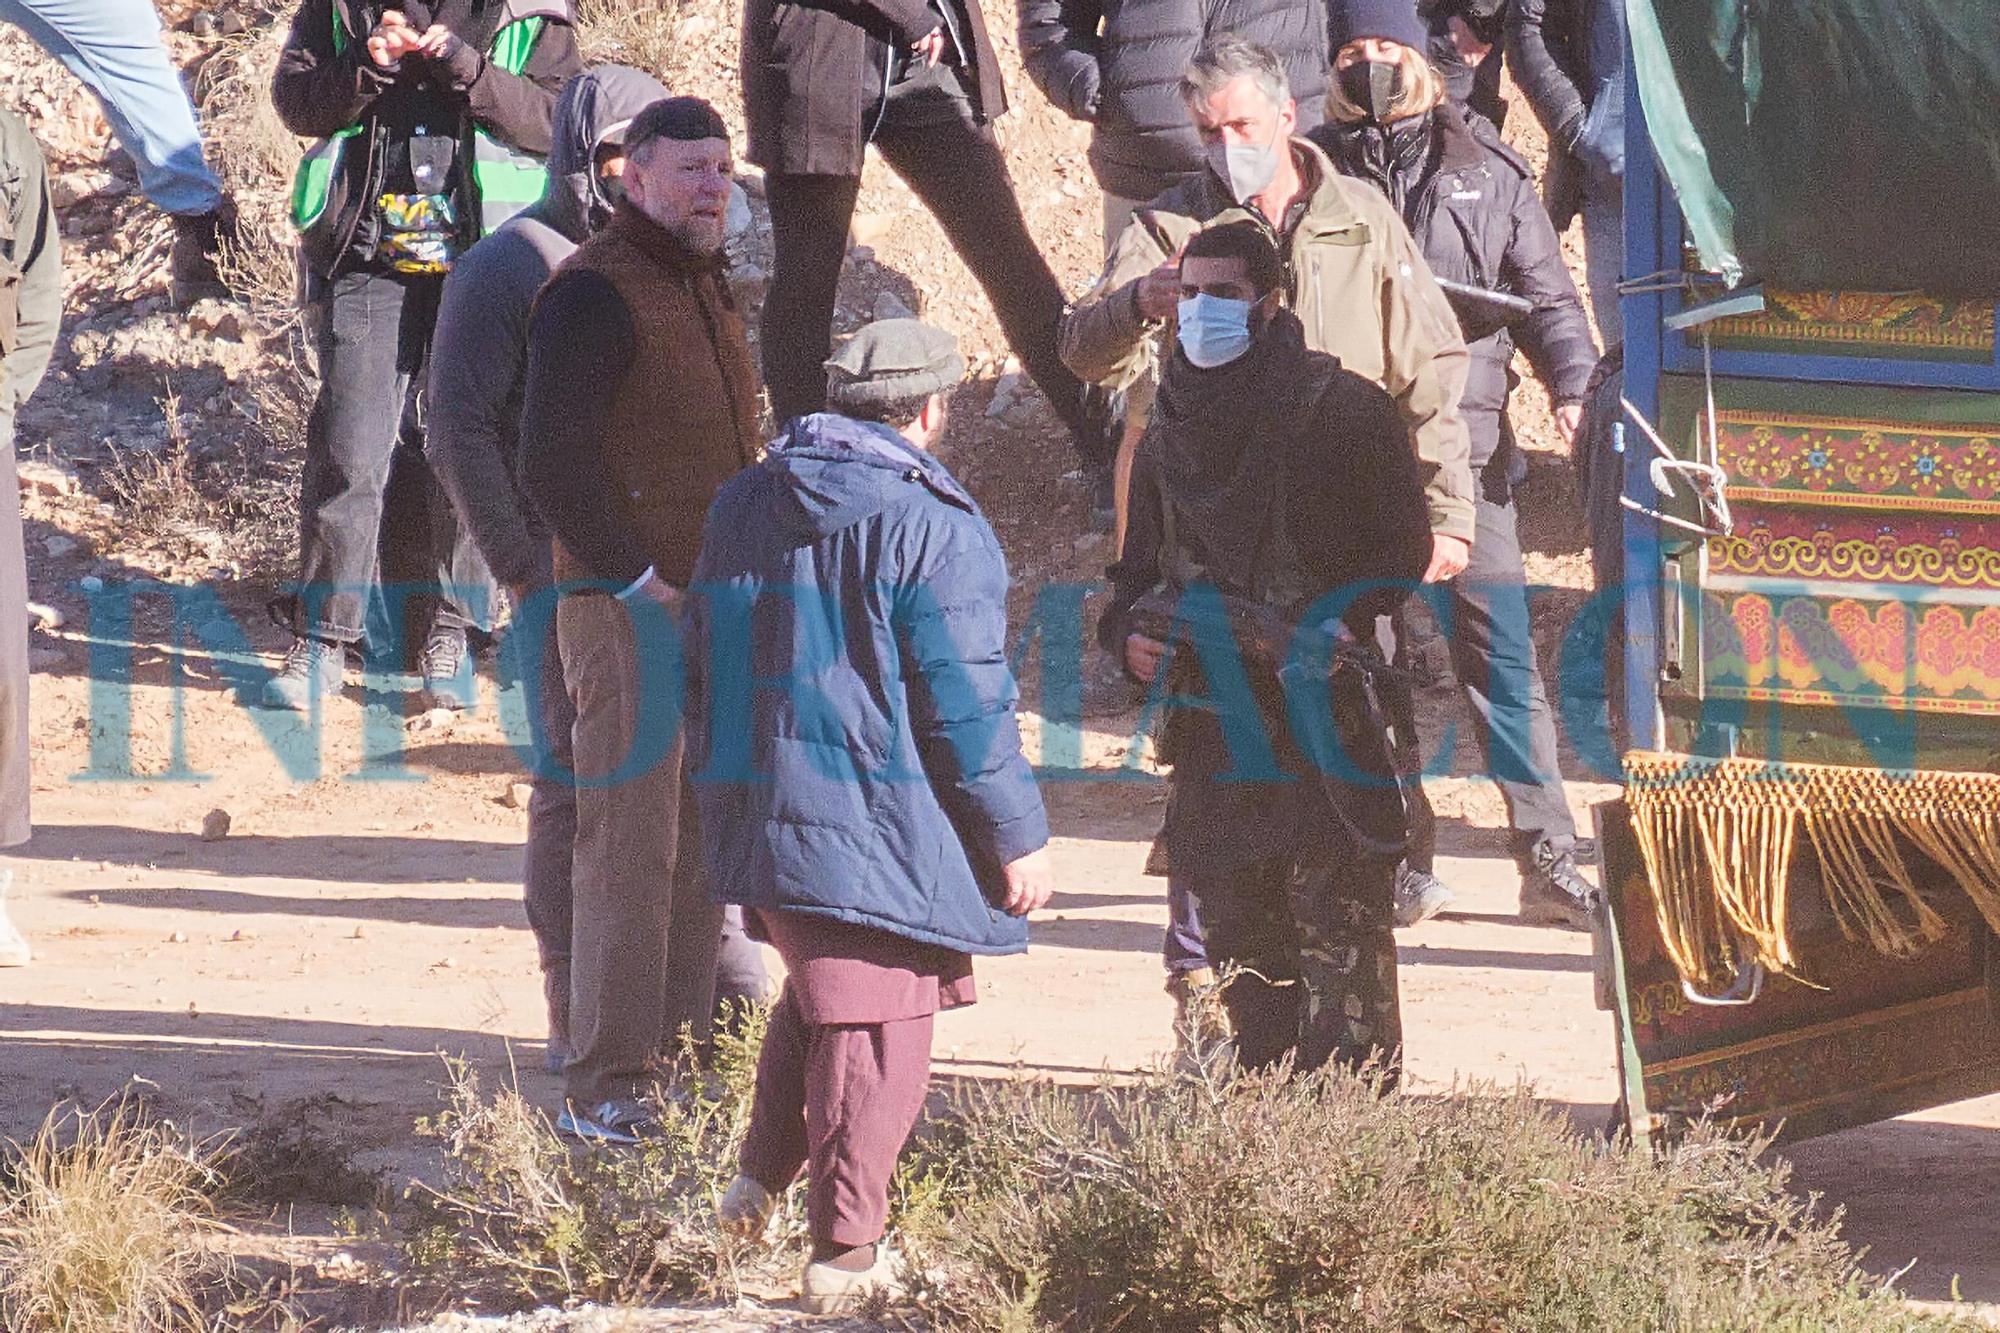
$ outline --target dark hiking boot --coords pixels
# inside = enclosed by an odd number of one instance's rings
[[[1523,875],[1520,897],[1519,918],[1524,925],[1545,925],[1580,931],[1589,931],[1593,912],[1601,901],[1600,892],[1580,872],[1572,850],[1543,843],[1534,848],[1532,865]]]
[[[295,639],[278,674],[266,684],[261,700],[263,707],[309,712],[316,698],[337,698],[344,686],[345,647],[339,643],[310,636],[300,636]]]
[[[229,299],[231,293],[219,270],[223,244],[234,242],[236,232],[236,216],[233,204],[226,200],[216,209],[203,214],[175,215],[173,219],[175,234],[169,259],[170,299],[175,308],[184,309],[203,299]]]
[[[1394,891],[1394,924],[1400,928],[1412,927],[1436,916],[1454,901],[1454,894],[1431,873],[1415,869],[1404,863],[1398,870]]]
[[[463,710],[470,705],[474,687],[465,631],[456,627],[438,626],[431,630],[425,641],[419,662],[421,679],[420,702],[424,709]]]

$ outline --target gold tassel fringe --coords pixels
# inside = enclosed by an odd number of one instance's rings
[[[1844,935],[1894,957],[1912,957],[1944,935],[1947,924],[1918,888],[1897,841],[1899,834],[1948,873],[1996,931],[2000,931],[2000,776],[1985,773],[1905,772],[1740,759],[1720,760],[1638,751],[1625,758],[1631,822],[1653,889],[1658,926],[1669,957],[1688,984],[1711,995],[1725,990],[1750,963],[1802,980],[1786,927],[1789,873],[1801,831],[1817,858],[1831,912]]]

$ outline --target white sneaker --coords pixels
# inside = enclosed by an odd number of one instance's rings
[[[32,952],[25,938],[12,923],[6,908],[6,898],[13,881],[14,873],[12,869],[0,870],[0,968],[28,966],[32,959]]]
[[[875,1262],[866,1271],[852,1272],[823,1263],[809,1262],[804,1269],[801,1282],[801,1308],[806,1313],[814,1315],[831,1315],[852,1312],[878,1293],[892,1296],[900,1291],[901,1285],[896,1278],[894,1254],[886,1244],[878,1243]]]
[[[717,1222],[722,1231],[746,1240],[756,1240],[762,1236],[775,1209],[776,1198],[758,1182],[747,1175],[738,1173],[721,1198],[717,1208]]]

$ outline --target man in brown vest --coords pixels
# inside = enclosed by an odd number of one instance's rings
[[[631,1144],[657,1126],[644,1101],[648,1061],[688,1023],[700,1037],[709,1021],[720,912],[707,898],[691,799],[683,789],[677,616],[713,495],[758,452],[756,373],[722,260],[732,155],[724,123],[705,100],[681,96],[654,102],[626,130],[625,198],[609,223],[563,263],[539,296],[531,325],[521,433],[523,487],[553,533],[560,666],[577,714],[573,735],[579,809],[574,864],[571,1043],[560,1129],[583,1138]],[[537,618],[533,598],[522,619]]]

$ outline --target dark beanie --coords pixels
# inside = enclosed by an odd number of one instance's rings
[[[1428,46],[1428,29],[1417,13],[1415,0],[1332,0],[1329,11],[1330,49],[1336,54],[1350,42],[1364,38],[1387,39],[1424,54]]]
[[[697,141],[714,138],[728,140],[729,134],[722,118],[708,101],[692,96],[675,96],[652,102],[634,116],[624,131],[623,141],[628,154],[651,140]]]

